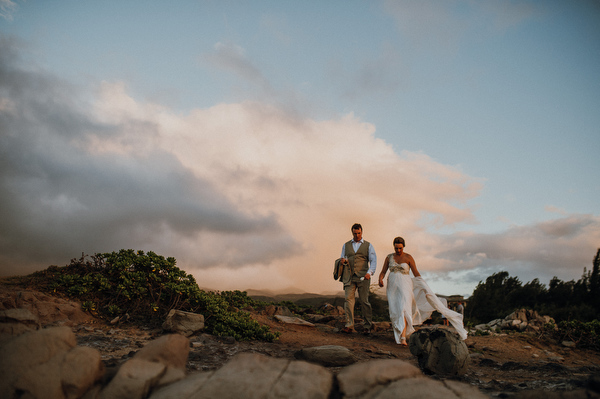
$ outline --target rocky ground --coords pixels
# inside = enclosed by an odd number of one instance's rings
[[[490,397],[508,397],[517,392],[525,390],[542,389],[554,391],[568,391],[586,386],[592,376],[600,372],[600,353],[569,348],[549,342],[542,342],[534,336],[517,333],[508,335],[470,336],[466,342],[470,350],[472,359],[468,374],[458,379],[476,386]],[[280,323],[267,316],[255,315],[261,322],[282,333],[280,339],[275,343],[255,342],[240,342],[225,338],[218,338],[205,334],[191,337],[192,344],[187,367],[189,372],[214,370],[219,368],[239,352],[253,352],[275,357],[293,359],[296,352],[303,348],[325,345],[339,345],[349,348],[360,361],[394,358],[404,360],[416,366],[417,360],[406,347],[395,344],[391,331],[376,332],[368,336],[357,333],[350,335],[339,333],[329,326],[318,325],[314,327]],[[109,367],[116,367],[122,362],[128,359],[148,341],[160,335],[161,331],[152,331],[131,327],[118,327],[92,322],[75,327],[79,344],[93,347],[101,352],[105,363]]]
[[[471,362],[468,373],[458,379],[475,386],[490,397],[512,397],[516,392],[540,389],[556,392],[568,391],[592,385],[598,390],[600,370],[600,352],[572,348],[528,334],[512,333],[498,335],[470,336],[466,342],[471,354]],[[397,358],[417,366],[417,360],[406,347],[401,347],[394,342],[392,332],[382,323],[380,329],[368,336],[357,333],[351,335],[340,333],[335,326],[320,324],[311,326],[283,323],[272,316],[255,312],[254,317],[260,322],[281,333],[279,340],[273,343],[257,342],[238,342],[229,338],[218,338],[205,334],[190,337],[191,347],[187,365],[188,372],[215,370],[221,367],[236,354],[242,352],[253,352],[280,358],[293,359],[296,353],[303,348],[326,345],[339,345],[349,348],[360,362],[376,359]],[[79,345],[89,346],[99,351],[108,370],[115,370],[148,342],[162,335],[163,330],[153,330],[120,324],[111,324],[82,313],[78,304],[32,291],[16,294],[6,287],[0,287],[0,297],[3,309],[20,305],[37,311],[42,325],[70,325],[76,334]],[[337,368],[329,368],[335,373]]]

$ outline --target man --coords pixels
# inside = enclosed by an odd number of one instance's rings
[[[369,293],[371,276],[375,273],[377,261],[376,254],[373,246],[362,238],[362,226],[356,222],[351,228],[353,239],[345,243],[342,249],[341,257],[338,261],[342,267],[341,280],[343,283],[345,294],[345,302],[344,309],[346,314],[347,320],[345,327],[341,332],[350,333],[354,332],[354,316],[355,294],[358,289],[358,299],[364,319],[365,334],[370,334],[373,327],[372,320],[372,309],[369,299]]]

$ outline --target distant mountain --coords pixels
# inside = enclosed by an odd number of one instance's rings
[[[266,302],[276,302],[289,301],[299,305],[308,305],[318,307],[325,303],[329,303],[335,306],[342,306],[344,301],[344,292],[328,294],[304,293],[278,293],[268,290],[262,290],[248,289],[246,291],[247,295],[253,299]]]

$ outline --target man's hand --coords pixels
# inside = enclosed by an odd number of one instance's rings
[[[369,273],[367,273],[364,278],[366,279],[364,280],[370,280],[371,277]]]

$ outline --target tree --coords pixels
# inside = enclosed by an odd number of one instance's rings
[[[599,248],[594,258],[593,263],[593,267],[590,275],[589,284],[589,304],[598,309],[600,306],[600,248]]]
[[[487,322],[498,318],[502,318],[515,309],[511,299],[519,296],[517,294],[521,287],[521,283],[517,277],[510,277],[508,271],[503,271],[494,274],[487,278],[485,283],[480,282],[469,299],[467,310],[467,316],[476,323]]]

